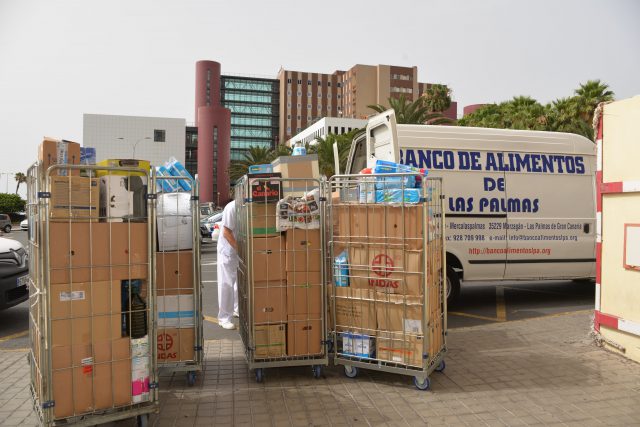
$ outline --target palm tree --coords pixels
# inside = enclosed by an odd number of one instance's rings
[[[580,87],[574,91],[577,97],[578,113],[583,120],[591,124],[593,113],[598,104],[602,102],[613,101],[614,99],[614,91],[609,90],[609,86],[599,80],[590,80],[583,84],[580,84]]]
[[[451,106],[451,90],[446,85],[438,84],[433,84],[428,87],[424,94],[422,95],[425,105],[430,112],[444,112]]]
[[[244,158],[240,160],[231,161],[229,172],[231,182],[234,182],[248,172],[249,166],[254,165],[270,163],[274,158],[274,151],[266,147],[252,146],[243,154]]]
[[[18,194],[19,188],[22,183],[26,183],[27,182],[27,178],[25,174],[21,172],[19,172],[15,174],[15,179],[17,183],[16,191],[15,194]]]
[[[396,120],[398,124],[453,124],[452,120],[445,117],[439,112],[430,112],[428,107],[426,106],[422,97],[414,101],[409,101],[402,93],[399,98],[388,97],[389,107],[380,104],[370,105],[367,107],[379,113],[381,113],[389,109],[395,110]]]
[[[337,142],[340,170],[344,171],[352,141],[355,136],[360,130],[355,129],[346,134],[328,134],[326,138],[318,137],[315,144],[309,146],[308,151],[311,154],[317,154],[320,172],[320,174],[329,177],[335,175],[335,168],[333,148],[333,144]]]

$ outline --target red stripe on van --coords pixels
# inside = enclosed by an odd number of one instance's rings
[[[597,331],[600,331],[600,326],[604,326],[608,327],[612,329],[618,330],[618,318],[614,316],[606,314],[596,310],[595,313],[594,326]]]
[[[602,266],[601,261],[602,263],[602,243],[597,241],[596,246],[596,277],[595,279],[597,284],[601,285],[601,280]]]
[[[606,183],[601,183],[600,186],[600,190],[601,194],[609,194],[622,193],[623,191],[623,183],[621,182],[610,182]]]

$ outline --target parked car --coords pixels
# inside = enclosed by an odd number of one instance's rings
[[[0,214],[0,230],[5,231],[3,232],[7,233],[11,232],[12,226],[11,220],[8,214]]]
[[[221,221],[222,217],[222,212],[220,212],[209,216],[203,219],[201,219],[200,223],[201,237],[211,237],[214,226],[215,223]]]
[[[28,299],[28,257],[27,252],[21,243],[15,240],[0,237],[0,310],[7,309],[23,302]]]
[[[24,219],[20,224],[20,229],[24,231],[28,230],[28,219]]]

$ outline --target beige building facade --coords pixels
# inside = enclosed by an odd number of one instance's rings
[[[405,67],[386,65],[367,65],[357,64],[346,71],[338,70],[330,74],[305,72],[281,69],[278,75],[280,82],[280,130],[279,141],[283,143],[302,131],[314,121],[323,117],[336,117],[365,119],[375,112],[367,107],[373,104],[387,105],[390,97],[399,98],[402,94],[410,101],[417,99],[427,88],[430,84],[418,82],[417,67]],[[456,118],[455,105],[452,101],[452,107],[444,114]]]

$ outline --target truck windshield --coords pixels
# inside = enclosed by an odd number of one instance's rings
[[[363,134],[363,136],[354,141],[355,146],[353,150],[353,156],[350,169],[348,172],[350,174],[358,174],[362,169],[366,168],[366,147],[365,145],[366,139]]]

